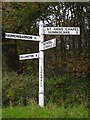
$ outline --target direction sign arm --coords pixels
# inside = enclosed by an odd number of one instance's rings
[[[35,35],[28,35],[22,34],[10,33],[5,33],[5,38],[11,39],[15,39],[26,40],[39,41],[40,41],[40,37]]]

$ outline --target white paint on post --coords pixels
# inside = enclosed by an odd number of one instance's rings
[[[41,21],[40,20],[39,29],[40,40],[39,45],[39,106],[44,107],[44,51],[42,49],[42,44],[44,41],[43,28],[43,22]]]

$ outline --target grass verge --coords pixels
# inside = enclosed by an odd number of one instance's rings
[[[80,106],[76,106],[72,108],[65,108],[60,106],[54,105],[49,105],[43,108],[42,108],[37,105],[30,105],[32,106],[20,107],[4,108],[2,110],[2,117],[5,118],[88,118],[88,111],[83,108],[83,107],[79,105]]]

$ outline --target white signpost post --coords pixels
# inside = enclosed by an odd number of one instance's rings
[[[40,38],[39,47],[39,105],[42,107],[44,107],[44,51],[42,49],[42,45],[44,41],[43,28],[43,23],[44,22],[40,21],[39,28],[39,34]]]
[[[55,47],[56,47],[56,38],[49,40],[44,42],[44,34],[55,35],[80,35],[80,28],[78,27],[45,27],[44,28],[43,23],[44,22],[40,21],[39,28],[39,36],[29,35],[20,34],[12,33],[5,33],[5,38],[13,39],[28,40],[38,41],[39,43],[39,53],[26,54],[18,56],[21,57],[18,59],[23,60],[30,59],[39,58],[39,106],[44,107],[44,50],[49,49]]]

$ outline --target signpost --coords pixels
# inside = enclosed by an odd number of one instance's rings
[[[18,59],[23,60],[30,59],[39,58],[39,105],[42,107],[44,107],[44,50],[50,49],[51,48],[56,47],[56,38],[49,40],[44,42],[44,34],[55,35],[80,35],[80,28],[78,27],[45,27],[44,28],[43,23],[44,22],[40,21],[39,28],[39,36],[29,35],[20,34],[12,33],[5,33],[5,38],[16,39],[25,40],[29,40],[38,41],[39,43],[39,53],[35,53],[29,54],[20,55],[20,58]]]

